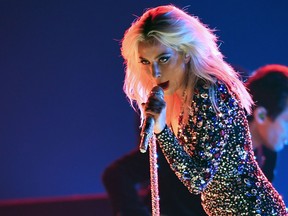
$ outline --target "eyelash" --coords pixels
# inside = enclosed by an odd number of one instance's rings
[[[170,56],[162,56],[164,57],[160,57],[159,60],[160,63],[166,63],[170,58]],[[150,62],[146,60],[141,60],[140,63],[144,65],[146,65],[150,64]]]
[[[162,63],[166,63],[170,58],[170,56],[164,56],[162,57],[158,60]]]
[[[146,60],[142,60],[138,63],[140,63],[144,65],[148,65],[150,63]]]

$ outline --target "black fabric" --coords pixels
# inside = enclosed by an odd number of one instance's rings
[[[141,154],[137,148],[134,151],[124,156],[106,168],[103,177],[103,182],[112,203],[114,215],[129,216],[146,216],[150,215],[151,209],[149,209],[151,204],[150,188],[147,186],[147,195],[142,199],[138,196],[137,189],[139,188],[139,184],[148,183],[150,178],[149,159],[149,153]],[[161,215],[170,216],[203,216],[207,215],[202,208],[200,195],[191,194],[188,190],[179,180],[169,166],[162,152],[158,148],[158,163],[159,167],[158,172],[159,184],[160,206]],[[144,206],[149,206],[148,209]]]
[[[151,211],[151,204],[150,187],[145,187],[144,196],[139,196],[138,190],[149,184],[150,177],[149,160],[149,152],[142,154],[137,148],[130,153],[115,161],[108,167],[105,170],[103,174],[103,183],[109,196],[113,209],[114,215],[121,216],[149,216]],[[158,149],[158,173],[159,183],[160,205],[160,210],[162,215],[173,216],[203,216],[207,215],[204,211],[201,205],[201,199],[200,195],[191,194],[188,190],[179,180],[169,166],[162,152]],[[277,153],[268,149],[264,146],[260,149],[255,149],[255,155],[260,167],[270,182],[272,182],[274,178],[274,172],[277,160]],[[263,160],[260,162],[260,157]]]
[[[275,175],[275,171],[277,160],[277,152],[273,151],[269,149],[263,145],[262,145],[254,150],[257,162],[260,167],[269,181],[272,183],[274,179]]]

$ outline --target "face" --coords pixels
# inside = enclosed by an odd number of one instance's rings
[[[164,91],[165,95],[170,95],[176,93],[180,95],[185,87],[185,69],[188,62],[189,58],[169,47],[166,46],[158,42],[152,43],[144,42],[140,42],[138,47],[139,61],[141,65],[141,72],[147,73],[154,85],[160,86]]]
[[[284,145],[288,145],[288,105],[285,110],[277,116],[278,117],[274,120],[273,120],[266,116],[264,121],[262,122],[264,123],[259,126],[259,132],[262,139],[263,144],[264,144],[269,148],[274,150],[275,151],[279,151],[283,149]]]

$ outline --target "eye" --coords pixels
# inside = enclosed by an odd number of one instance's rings
[[[162,63],[166,63],[170,58],[170,56],[163,56],[159,58],[159,62]]]
[[[142,59],[140,61],[141,64],[146,65],[150,64],[150,62],[148,60]]]

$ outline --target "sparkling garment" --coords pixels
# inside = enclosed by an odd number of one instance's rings
[[[189,190],[192,193],[201,194],[203,206],[208,215],[215,216],[235,215],[278,216],[283,216],[287,215],[286,208],[282,198],[269,182],[258,166],[254,158],[254,154],[252,149],[251,138],[244,110],[242,106],[235,96],[230,94],[225,85],[218,81],[212,88],[205,84],[199,84],[196,86],[189,116],[188,124],[179,126],[177,137],[167,125],[161,133],[156,135],[157,141],[173,171]],[[210,90],[214,90],[215,100],[219,110],[215,113],[209,94]]]

